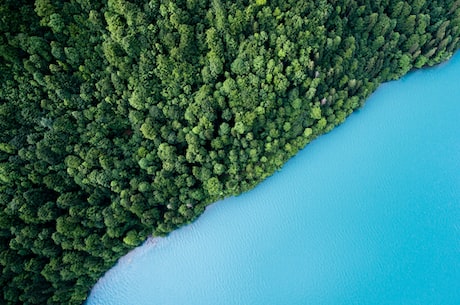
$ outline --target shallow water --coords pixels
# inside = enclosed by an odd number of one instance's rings
[[[150,241],[126,256],[97,283],[90,295],[86,305],[161,305],[308,304],[312,305],[345,304],[438,304],[447,305],[460,303],[460,53],[451,60],[438,67],[412,73],[398,81],[382,85],[359,111],[351,116],[344,124],[309,145],[274,175],[248,193],[213,204],[195,223],[173,233],[167,238]]]

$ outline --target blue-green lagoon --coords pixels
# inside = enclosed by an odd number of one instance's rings
[[[382,85],[359,111],[354,114],[341,126],[311,143],[279,171],[250,192],[215,203],[196,222],[173,233],[167,238],[150,240],[126,256],[97,283],[86,305],[264,305],[269,304],[292,305],[296,304],[323,305],[334,304],[449,305],[460,304],[460,53],[451,60],[437,67],[414,72],[398,81]]]

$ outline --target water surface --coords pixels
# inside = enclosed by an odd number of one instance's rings
[[[212,305],[305,304],[314,305],[343,304],[460,305],[460,55],[458,53],[451,61],[435,68],[415,72],[398,81],[382,85],[361,110],[354,114],[341,126],[312,143],[286,164],[283,169],[246,194],[213,204],[195,223],[173,233],[169,237],[148,242],[125,257],[101,279],[91,292],[87,305]]]

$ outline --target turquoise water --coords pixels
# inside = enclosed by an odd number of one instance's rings
[[[212,205],[195,223],[173,233],[168,238],[151,240],[125,257],[101,279],[91,292],[87,305],[231,305],[300,304],[321,305],[336,304],[447,305],[460,303],[460,53],[450,61],[438,67],[413,73],[399,81],[382,85],[361,110],[354,114],[342,125],[309,145],[274,175],[250,192]]]

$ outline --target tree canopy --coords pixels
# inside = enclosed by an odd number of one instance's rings
[[[382,82],[399,78],[410,70],[436,64],[450,57],[460,46],[460,0],[365,0],[361,1],[333,0],[298,1],[288,0],[150,0],[116,0],[100,1],[78,0],[3,0],[0,9],[0,282],[4,304],[81,304],[94,284],[120,257],[152,235],[161,236],[197,218],[211,202],[247,191],[272,174],[309,142],[343,122]]]

